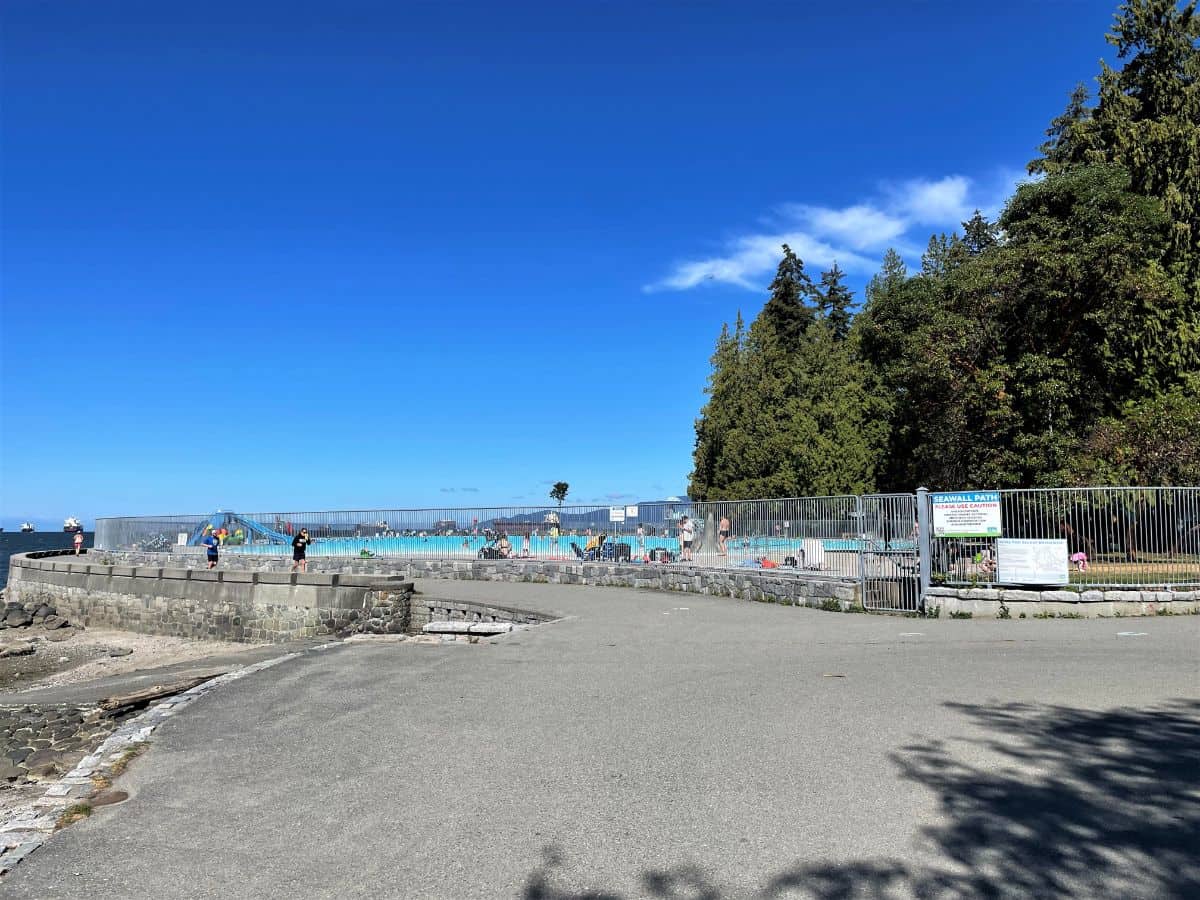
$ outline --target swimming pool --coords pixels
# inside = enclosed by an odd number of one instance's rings
[[[466,536],[429,535],[415,536],[370,536],[317,538],[308,549],[308,556],[358,556],[365,550],[376,556],[451,558],[475,558],[490,541],[482,535]],[[856,552],[862,549],[882,549],[876,543],[850,539],[807,539],[772,537],[731,538],[728,544],[731,556],[767,555],[778,556],[799,555],[806,542],[819,542],[825,552]],[[541,558],[575,558],[570,546],[574,542],[582,549],[590,538],[584,535],[563,535],[556,539],[543,534],[530,538],[530,555]],[[642,546],[647,552],[662,549],[677,553],[681,547],[676,537],[648,536],[640,539],[635,536],[622,535],[609,539],[618,543],[628,543],[636,556]],[[289,546],[276,543],[223,546],[223,552],[247,555],[279,555],[288,553]],[[916,547],[912,541],[893,541],[887,546],[893,550],[912,550]],[[525,538],[513,535],[510,539],[516,555],[525,549]],[[696,552],[706,556],[715,554],[715,548]]]

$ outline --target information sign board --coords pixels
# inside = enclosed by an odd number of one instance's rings
[[[998,491],[931,493],[933,537],[998,537],[1001,533],[1001,519],[1000,496]]]
[[[1069,584],[1069,554],[1067,539],[1002,539],[997,539],[997,577],[999,582],[1009,584],[1054,585]]]
[[[612,523],[623,523],[625,520],[625,508],[622,506],[613,506],[609,508],[609,521]]]

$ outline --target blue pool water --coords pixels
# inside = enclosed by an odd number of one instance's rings
[[[425,557],[476,557],[489,540],[482,536],[457,536],[431,535],[426,537],[412,536],[395,536],[319,538],[309,548],[309,556],[357,556],[365,549],[376,556]],[[733,554],[797,554],[804,544],[800,539],[758,537],[730,539],[729,548]],[[556,539],[540,535],[531,539],[530,554],[539,558],[574,558],[570,543],[575,542],[582,550],[589,538],[582,535],[565,535]],[[679,552],[679,541],[674,537],[648,536],[639,540],[635,535],[615,537],[616,542],[629,543],[636,556],[641,545],[647,551],[661,549]],[[223,552],[256,555],[277,555],[288,552],[289,547],[277,544],[252,544],[240,546],[225,546]],[[820,544],[829,552],[852,552],[860,549],[861,541],[850,539],[823,539]],[[524,538],[515,536],[510,538],[515,553],[520,554],[525,548]],[[889,547],[894,550],[911,550],[914,545],[908,541],[893,541]]]

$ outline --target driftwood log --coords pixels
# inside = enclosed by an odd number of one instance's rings
[[[128,711],[146,706],[159,699],[181,693],[199,685],[223,673],[218,672],[167,684],[161,684],[124,694],[105,698],[100,702],[99,707],[107,716],[116,716]]]

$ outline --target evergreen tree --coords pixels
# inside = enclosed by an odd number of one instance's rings
[[[999,242],[998,237],[999,229],[997,224],[989,222],[977,208],[971,219],[963,223],[964,232],[961,245],[970,256],[977,256],[996,246]]]
[[[820,289],[817,293],[819,308],[824,319],[828,324],[834,340],[843,341],[848,335],[852,314],[850,310],[853,300],[853,293],[842,283],[846,273],[839,269],[835,260],[831,269],[822,273]]]
[[[1070,96],[1066,110],[1052,121],[1046,133],[1049,139],[1038,148],[1042,156],[1029,163],[1027,167],[1030,174],[1050,174],[1086,162],[1092,143],[1090,127],[1092,123],[1092,110],[1088,105],[1089,95],[1086,87],[1081,83],[1076,85]]]
[[[700,500],[712,499],[714,489],[719,491],[726,479],[723,473],[723,463],[729,436],[738,423],[744,394],[743,384],[745,377],[743,362],[745,335],[743,319],[739,310],[732,334],[727,323],[723,327],[711,359],[712,371],[705,391],[709,398],[695,423],[696,441],[693,456],[693,471],[690,478],[688,492],[691,499]]]
[[[1172,223],[1166,267],[1179,278],[1187,293],[1200,301],[1200,21],[1195,0],[1180,6],[1173,0],[1130,0],[1119,7],[1108,41],[1126,63],[1119,71],[1102,62],[1096,107],[1088,108],[1086,90],[1077,86],[1063,115],[1053,121],[1040,157],[1028,165],[1031,172],[1050,174],[1097,163],[1114,163],[1129,172],[1133,191],[1160,200]]]
[[[798,349],[815,315],[808,301],[814,293],[814,285],[804,269],[803,261],[786,244],[782,247],[784,255],[778,266],[776,275],[770,286],[770,297],[751,328],[752,336],[762,348],[769,347],[785,356],[792,354]]]

